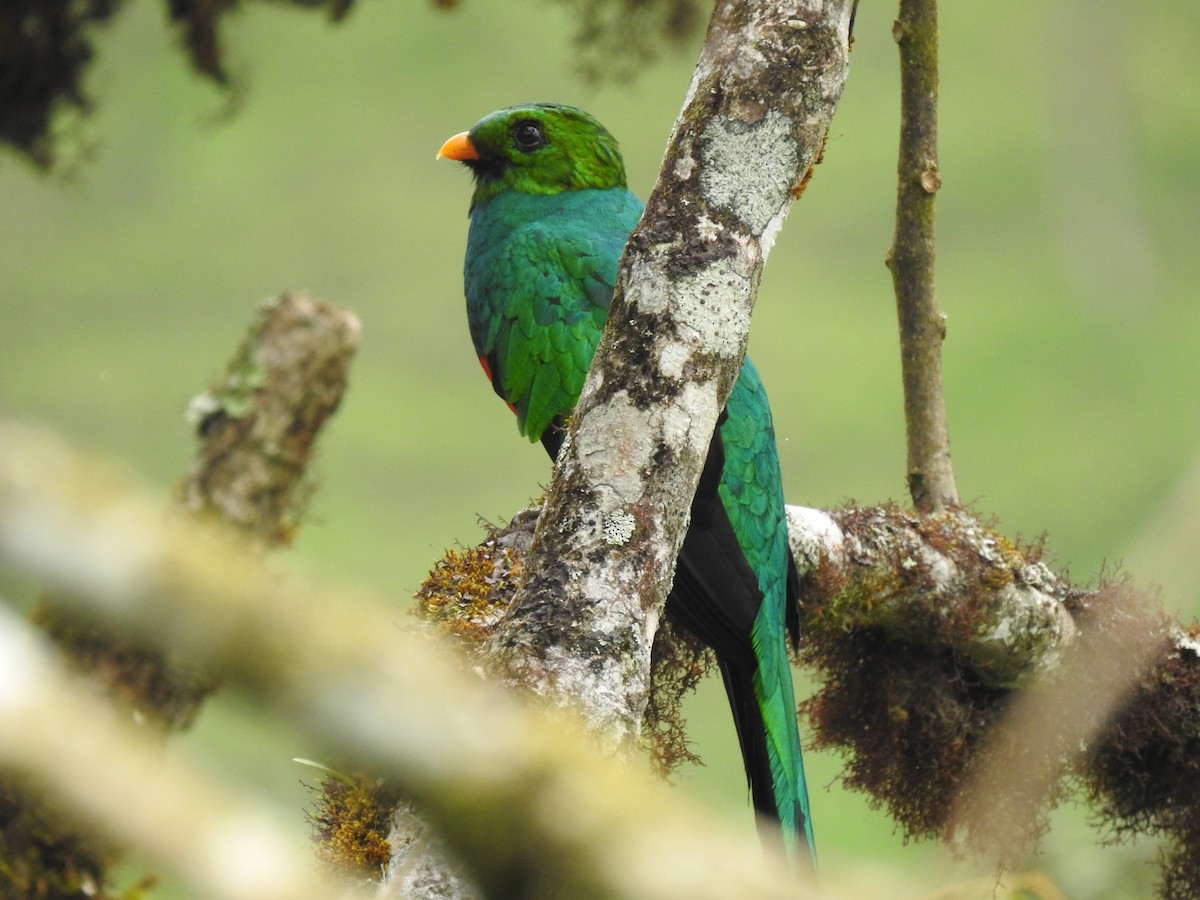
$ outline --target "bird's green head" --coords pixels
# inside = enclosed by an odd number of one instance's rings
[[[586,112],[574,107],[550,103],[532,103],[498,110],[481,119],[469,131],[453,136],[443,144],[437,155],[463,162],[472,172],[476,182],[472,205],[478,205],[507,190],[533,194],[552,194],[564,191],[626,187],[626,175],[617,142],[605,128]]]

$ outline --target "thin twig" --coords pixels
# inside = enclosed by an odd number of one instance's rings
[[[916,509],[923,513],[936,512],[959,504],[951,461],[941,376],[941,344],[945,336],[945,321],[936,304],[934,288],[934,197],[940,185],[937,156],[938,29],[936,0],[902,0],[892,33],[899,47],[901,66],[901,124],[896,229],[886,262],[892,271],[899,319],[907,437],[909,489]]]

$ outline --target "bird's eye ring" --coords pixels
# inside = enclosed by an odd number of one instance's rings
[[[525,153],[529,153],[541,148],[548,143],[541,123],[535,120],[528,119],[517,122],[513,127],[512,131],[513,139],[517,149]]]

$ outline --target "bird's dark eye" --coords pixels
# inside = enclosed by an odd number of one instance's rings
[[[517,148],[524,153],[530,153],[548,144],[544,131],[540,122],[528,119],[517,122],[512,129],[513,140]]]

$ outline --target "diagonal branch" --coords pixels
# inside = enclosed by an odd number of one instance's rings
[[[413,796],[452,852],[469,867],[486,896],[543,896],[593,898],[795,897],[795,883],[767,860],[752,836],[730,837],[679,796],[628,773],[614,759],[598,756],[573,726],[533,709],[467,670],[462,660],[423,635],[397,628],[395,602],[365,596],[361,590],[317,591],[269,573],[229,535],[215,535],[183,519],[164,527],[158,509],[102,467],[74,455],[43,435],[0,422],[0,566],[63,587],[78,606],[151,640],[195,653],[304,734],[315,752],[353,759]],[[90,746],[118,747],[122,737],[92,699],[74,722],[62,718],[21,638],[1,616],[0,684],[10,686],[0,705],[0,764],[18,763],[60,785],[65,795],[81,808],[164,854],[204,897],[333,896],[314,881],[307,861],[297,872],[294,852],[257,856],[259,843],[238,843],[261,832],[243,817],[211,841],[206,814],[204,834],[193,835],[188,819],[191,792],[175,793],[176,778],[153,779],[142,765],[128,778],[129,764],[96,755],[79,762]],[[111,764],[123,774],[117,791],[86,792],[87,780],[103,777]],[[253,882],[220,867],[225,853],[252,864]],[[93,731],[103,737],[89,745],[78,737]],[[224,875],[224,890],[215,892],[211,880]],[[172,776],[182,770],[170,759],[164,769]]]
[[[606,332],[599,346],[547,495],[547,505],[535,537],[527,582],[492,641],[491,657],[498,669],[559,705],[584,704],[584,714],[604,743],[626,748],[637,733],[646,698],[651,645],[688,521],[689,508],[718,417],[743,358],[751,310],[763,265],[794,197],[817,159],[847,74],[850,2],[727,0],[715,8],[702,53],[645,213],[626,250]]]
[[[195,461],[179,486],[173,512],[177,517],[221,522],[234,529],[258,552],[285,544],[295,532],[305,493],[305,466],[323,424],[338,406],[361,329],[354,315],[300,294],[286,294],[262,305],[231,361],[209,390],[194,400],[189,410],[200,444]],[[182,657],[172,648],[149,644],[129,632],[81,613],[62,592],[44,594],[32,617],[74,668],[121,702],[137,721],[150,725],[156,737],[186,729],[220,680],[219,672]],[[0,819],[9,823],[0,840],[0,854],[7,862],[5,882],[17,893],[33,892],[31,885],[76,884],[83,873],[103,891],[118,852],[89,833],[80,831],[40,792],[5,770],[0,773]]]

